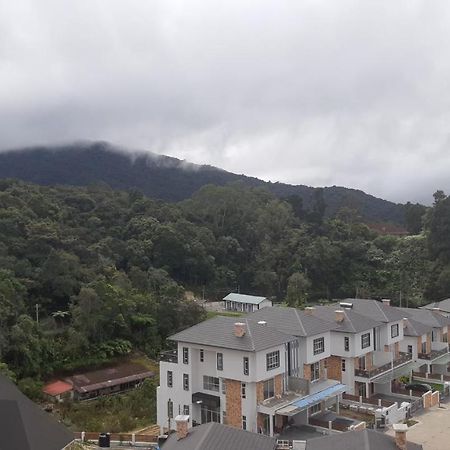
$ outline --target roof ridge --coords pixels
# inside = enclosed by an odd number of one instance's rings
[[[301,329],[302,329],[303,334],[306,336],[307,334],[302,322],[300,318],[299,313],[297,309],[298,308],[294,308],[295,313]]]
[[[196,450],[201,450],[202,446],[202,445],[207,438],[211,432],[213,427],[214,427],[215,422],[210,422],[208,427],[206,431],[201,438],[196,446]]]
[[[249,335],[252,348],[253,351],[255,351],[255,346],[253,338],[250,327],[249,323],[249,319],[247,318],[243,319],[245,320],[247,327]]]

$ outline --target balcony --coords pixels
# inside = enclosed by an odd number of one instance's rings
[[[409,353],[400,352],[399,357],[387,363],[377,367],[375,367],[369,370],[361,369],[355,369],[355,376],[366,378],[372,378],[383,373],[402,365],[412,360],[412,355]]]
[[[419,353],[418,355],[418,359],[424,360],[431,361],[443,355],[448,353],[448,344],[444,342],[432,342],[431,347],[431,351],[428,353]]]
[[[178,363],[178,353],[176,349],[172,350],[168,350],[160,353],[160,360],[161,362]]]

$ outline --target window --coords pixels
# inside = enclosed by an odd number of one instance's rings
[[[363,357],[359,357],[359,369],[361,370],[365,370],[366,368],[366,360],[365,356],[361,356]]]
[[[226,383],[225,379],[223,379],[221,380],[222,388],[222,394],[224,394],[225,396],[226,392]]]
[[[431,338],[432,342],[433,342],[437,341],[436,340],[435,332],[436,331],[432,330],[432,340]]]
[[[245,430],[247,429],[247,423],[246,416],[242,416],[242,429]]]
[[[190,410],[189,405],[184,405],[183,408],[183,415],[185,415],[189,416],[190,414]]]
[[[223,371],[223,353],[217,353],[217,370]]]
[[[395,338],[395,337],[399,336],[399,325],[397,324],[395,324],[391,326],[391,338]]]
[[[342,359],[341,362],[341,371],[344,372],[346,371],[346,363],[345,359]]]
[[[167,404],[168,416],[168,418],[173,418],[173,401],[169,400]]]
[[[363,349],[369,347],[370,347],[370,333],[366,333],[361,336],[361,348]]]
[[[249,358],[247,357],[243,357],[243,371],[244,375],[249,375]]]
[[[214,392],[219,392],[219,382],[220,384],[219,378],[204,375],[203,378],[203,387],[205,390],[216,391]]]
[[[185,391],[189,391],[189,375],[187,374],[183,374],[183,388]]]
[[[315,381],[319,379],[320,379],[320,364],[321,363],[317,362],[310,365],[311,371],[311,381]]]
[[[241,383],[241,398],[244,399],[246,398],[246,383]]]
[[[187,347],[183,347],[183,362],[184,364],[188,364],[189,362],[189,349]]]
[[[413,352],[413,347],[412,345],[408,345],[407,349],[408,353],[412,354]]]
[[[171,388],[173,387],[173,372],[171,371],[167,371],[167,386]]]
[[[313,351],[314,355],[316,355],[324,352],[324,338],[322,337],[320,338],[314,339],[313,344]]]
[[[204,349],[200,349],[200,362],[204,362]]]
[[[344,349],[345,351],[349,351],[350,343],[349,337],[344,337]]]
[[[276,368],[280,367],[280,351],[277,351],[266,354],[266,368],[268,371]]]
[[[427,348],[426,341],[424,342],[422,342],[422,349],[421,353],[426,354],[427,352]]]
[[[274,396],[274,380],[272,377],[271,379],[265,380],[264,383],[264,400],[275,397]]]

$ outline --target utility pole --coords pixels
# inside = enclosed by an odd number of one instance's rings
[[[39,304],[36,303],[35,305],[36,317],[36,322],[38,325],[39,321]]]

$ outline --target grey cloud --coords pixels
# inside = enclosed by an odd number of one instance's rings
[[[317,185],[344,185],[397,201],[430,201],[432,192],[439,188],[450,191],[448,150],[450,110],[450,62],[448,58],[450,33],[450,5],[443,1],[355,1],[285,0],[280,1],[128,0],[39,0],[0,0],[0,148],[86,139],[107,140],[125,147],[146,149],[276,181]]]

